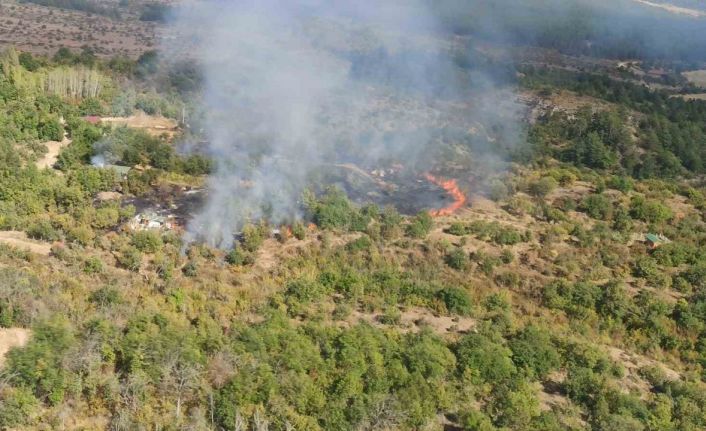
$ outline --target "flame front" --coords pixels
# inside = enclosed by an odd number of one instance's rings
[[[467,201],[465,194],[460,189],[456,180],[452,179],[446,180],[436,177],[429,173],[427,173],[423,176],[430,182],[440,187],[446,191],[448,195],[453,198],[453,202],[446,207],[434,210],[430,210],[430,214],[434,217],[447,216],[451,215],[464,206]]]

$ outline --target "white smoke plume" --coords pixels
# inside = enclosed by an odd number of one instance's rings
[[[181,8],[174,17],[178,38],[170,42],[171,48],[184,45],[202,67],[207,118],[205,125],[209,152],[218,165],[209,183],[209,198],[203,210],[192,219],[187,240],[204,240],[215,246],[230,247],[234,235],[246,221],[266,218],[276,223],[290,221],[300,216],[298,199],[307,185],[307,177],[323,164],[351,162],[362,166],[394,161],[411,166],[428,156],[437,138],[435,132],[452,126],[462,131],[471,129],[464,91],[468,77],[456,69],[451,60],[453,41],[437,36],[433,15],[422,2],[360,0],[353,2],[305,0],[204,0]]]

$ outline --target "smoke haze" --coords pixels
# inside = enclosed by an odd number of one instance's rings
[[[308,184],[308,177],[320,167],[335,163],[354,163],[362,167],[394,162],[411,167],[429,162],[443,132],[454,130],[461,135],[476,133],[474,111],[488,118],[497,107],[498,120],[517,111],[512,94],[495,93],[488,77],[473,77],[459,68],[451,58],[456,48],[451,40],[438,37],[434,14],[421,2],[372,1],[342,2],[265,0],[232,2],[210,0],[181,7],[174,18],[178,36],[171,47],[185,45],[203,69],[205,124],[209,153],[218,166],[209,183],[209,198],[205,207],[190,223],[187,238],[229,248],[234,234],[248,221],[266,218],[275,223],[292,221],[300,216],[299,197]],[[471,81],[486,87],[475,104],[468,104]]]

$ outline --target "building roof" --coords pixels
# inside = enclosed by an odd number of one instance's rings
[[[665,242],[667,241],[667,239],[660,235],[652,234],[650,233],[645,235],[646,240],[650,242],[656,243]]]

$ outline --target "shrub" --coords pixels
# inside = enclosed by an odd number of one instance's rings
[[[142,259],[142,253],[136,248],[131,246],[123,249],[117,258],[120,265],[126,269],[136,272],[140,270]]]
[[[512,351],[501,345],[496,343],[485,336],[480,334],[468,334],[461,339],[455,348],[455,352],[458,366],[461,372],[469,371],[474,380],[480,382],[499,383],[510,378],[517,371],[511,358]]]
[[[44,219],[36,222],[30,225],[26,232],[29,237],[33,239],[48,241],[56,241],[60,239],[60,233],[54,228],[49,220]]]
[[[40,403],[29,388],[21,387],[3,390],[0,394],[0,423],[8,429],[22,429],[24,425],[31,425],[35,420],[40,408]]]
[[[144,231],[140,231],[135,233],[132,238],[132,244],[139,250],[143,252],[150,253],[154,253],[160,249],[163,245],[161,237],[158,231],[150,230],[146,230]]]
[[[107,306],[113,304],[119,303],[121,299],[119,291],[115,288],[107,286],[104,286],[92,293],[89,298],[91,302],[93,302],[101,306]]]
[[[267,227],[264,225],[256,226],[251,224],[247,224],[242,231],[242,235],[241,244],[244,249],[249,252],[256,252],[263,243],[267,235]]]
[[[463,270],[468,267],[469,259],[468,254],[461,248],[455,248],[445,256],[445,260],[447,265],[454,269],[459,270]]]
[[[466,291],[453,287],[447,287],[437,292],[437,297],[445,304],[447,309],[449,312],[461,315],[469,315],[472,310],[472,306],[470,298]]]
[[[446,228],[446,232],[453,235],[459,236],[463,236],[467,234],[468,233],[468,229],[467,228],[463,223],[459,222],[453,222],[447,230]]]
[[[528,186],[528,193],[534,196],[542,198],[546,196],[554,190],[557,186],[556,180],[551,177],[544,177],[542,178],[531,182]]]
[[[92,256],[94,257],[90,257],[84,261],[84,267],[83,269],[85,273],[90,274],[95,274],[99,273],[103,271],[103,263],[98,257]]]
[[[296,222],[292,227],[292,233],[295,238],[299,240],[304,240],[306,236],[306,228],[303,223],[299,222]]]
[[[544,378],[554,369],[560,365],[560,358],[555,347],[551,341],[549,334],[546,330],[533,325],[529,325],[522,330],[510,341],[509,346],[513,353],[513,361],[519,368],[523,368],[530,371],[532,375],[539,377],[540,379]]]
[[[240,266],[245,265],[248,260],[248,254],[240,247],[234,247],[225,257],[225,261],[229,264],[235,266]]]
[[[95,237],[95,233],[89,226],[81,225],[70,229],[67,234],[68,239],[81,245],[86,246],[92,242]]]
[[[198,274],[198,264],[193,260],[189,260],[182,268],[182,273],[187,277],[196,277]]]
[[[603,194],[591,194],[583,199],[580,207],[582,211],[586,212],[592,218],[600,220],[608,220],[612,218],[613,212],[613,206],[611,201]]]
[[[497,179],[491,181],[489,186],[488,193],[491,200],[497,201],[506,200],[509,196],[509,190],[505,183]]]
[[[407,227],[407,235],[413,238],[423,238],[427,236],[431,230],[433,226],[433,220],[430,214],[426,211],[422,211],[413,218],[410,223]]]
[[[63,400],[70,381],[70,377],[62,362],[64,355],[75,343],[72,329],[64,319],[39,323],[33,330],[33,335],[29,342],[24,348],[10,351],[7,357],[7,367],[13,378],[24,386],[33,389],[36,396],[40,398],[45,398],[51,405],[57,405]]]
[[[669,220],[674,216],[670,208],[656,201],[646,199],[640,196],[636,196],[631,200],[630,213],[633,218],[639,219],[649,223],[659,224]]]

